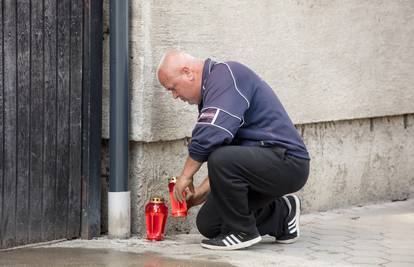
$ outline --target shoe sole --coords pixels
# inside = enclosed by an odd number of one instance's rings
[[[300,235],[300,221],[301,205],[300,200],[297,196],[292,194],[291,196],[294,198],[295,202],[296,209],[296,214],[294,218],[296,220],[297,236],[293,238],[285,240],[276,240],[277,243],[286,244],[290,244],[295,242],[299,239]]]
[[[297,237],[285,240],[276,240],[276,243],[285,244],[290,244],[296,242],[299,238],[299,236],[297,236]]]
[[[203,248],[215,250],[234,250],[246,248],[258,243],[262,240],[262,237],[260,236],[257,237],[251,240],[237,244],[229,246],[217,246],[201,243],[201,245]]]

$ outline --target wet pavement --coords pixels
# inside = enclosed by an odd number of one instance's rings
[[[2,252],[0,252],[0,266],[32,266],[36,267],[51,266],[80,266],[95,267],[99,266],[118,267],[124,266],[163,267],[188,267],[192,266],[209,267],[232,267],[229,263],[191,260],[179,260],[161,256],[155,253],[146,253],[140,254],[129,252],[122,252],[110,249],[94,249],[72,248],[53,248],[33,248],[19,249]]]
[[[402,267],[407,266],[414,267],[414,199],[403,201],[393,202],[308,214],[301,216],[301,237],[295,244],[276,244],[273,237],[264,237],[263,241],[245,250],[231,251],[216,251],[204,249],[200,246],[200,242],[203,237],[198,234],[169,236],[162,242],[152,242],[135,236],[126,240],[110,240],[106,236],[91,240],[74,240],[61,242],[45,246],[42,250],[26,249],[0,253],[0,266],[42,266],[40,265],[27,265],[22,257],[31,264],[42,262],[47,266],[75,266],[149,266],[153,267],[172,266],[230,266],[252,267],[273,266],[308,266],[312,267],[327,266],[375,266],[390,267],[395,266]],[[62,258],[57,250],[55,255],[53,249],[74,249],[75,250],[62,250],[66,256]],[[97,249],[94,253],[91,249]]]

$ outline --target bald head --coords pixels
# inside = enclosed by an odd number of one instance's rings
[[[194,64],[197,59],[190,55],[184,52],[177,50],[172,50],[165,53],[161,60],[157,70],[157,75],[158,79],[162,84],[162,78],[169,77],[173,77],[179,75],[182,70],[186,67],[192,69]]]
[[[158,81],[168,90],[172,92],[174,98],[178,98],[191,104],[197,104],[196,102],[200,100],[200,96],[202,73],[204,65],[204,61],[194,57],[182,51],[176,50],[171,50],[164,54],[158,67],[156,72]]]

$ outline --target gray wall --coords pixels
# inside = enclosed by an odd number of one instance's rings
[[[156,81],[155,70],[164,51],[173,48],[180,48],[202,58],[213,57],[219,60],[238,60],[250,66],[272,86],[301,132],[312,157],[311,173],[308,184],[302,191],[305,211],[322,210],[374,201],[406,198],[414,190],[410,187],[414,182],[412,162],[414,148],[413,117],[414,109],[414,1],[319,1],[315,0],[301,1],[135,1],[131,0],[130,9],[131,126],[130,135],[130,186],[132,193],[133,232],[143,232],[143,206],[152,193],[166,194],[166,182],[161,178],[163,174],[179,174],[186,155],[186,142],[197,116],[196,107],[174,100]],[[108,27],[106,23],[105,47],[103,137],[108,138],[109,77],[108,72]],[[194,216],[190,216],[186,222],[169,222],[169,232],[194,230]],[[204,169],[197,180],[206,174]]]

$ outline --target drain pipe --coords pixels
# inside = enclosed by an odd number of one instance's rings
[[[128,35],[129,25],[128,20],[129,16],[128,0],[110,0],[110,148],[110,170],[109,181],[108,204],[108,234],[109,238],[115,238],[124,239],[130,237],[130,228],[131,224],[130,213],[130,191],[128,191],[128,141],[129,133],[128,129],[129,115],[129,66]]]

